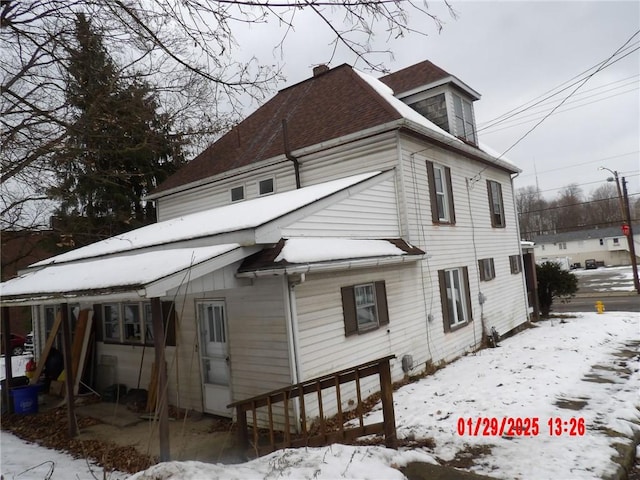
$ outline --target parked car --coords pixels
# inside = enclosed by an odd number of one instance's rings
[[[585,269],[597,269],[598,267],[597,263],[595,259],[588,259],[586,260],[585,261]]]
[[[13,356],[22,355],[25,350],[25,344],[26,338],[22,336],[16,334],[10,333],[10,341],[11,355]],[[4,352],[4,339],[0,336],[0,348],[3,354]]]

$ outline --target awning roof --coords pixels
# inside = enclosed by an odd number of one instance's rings
[[[238,269],[238,275],[248,277],[266,275],[289,274],[316,271],[325,271],[403,263],[407,261],[417,261],[425,255],[424,251],[407,243],[401,239],[360,239],[323,237],[281,239],[273,248],[266,248],[246,259]]]
[[[193,279],[241,259],[255,251],[255,249],[246,249],[237,244],[226,244],[207,247],[191,248],[179,248],[92,259],[81,262],[50,265],[39,269],[31,270],[2,284],[2,303],[42,303],[47,300],[106,295],[124,292],[133,292],[143,299],[161,296],[167,291],[180,285],[186,278]]]

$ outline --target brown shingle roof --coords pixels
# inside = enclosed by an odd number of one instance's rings
[[[427,60],[421,62],[385,76],[379,79],[393,90],[396,95],[437,81],[451,76],[449,73]]]
[[[284,144],[281,120],[286,119],[290,150],[294,150],[346,135],[402,118],[400,114],[386,102],[348,65],[341,65],[325,73],[284,89],[159,186],[154,194],[204,179],[220,173],[284,154]]]

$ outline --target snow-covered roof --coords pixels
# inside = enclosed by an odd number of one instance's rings
[[[227,244],[205,247],[171,249],[92,259],[77,263],[50,264],[42,268],[30,270],[15,278],[0,284],[0,291],[3,300],[11,299],[16,300],[24,296],[42,299],[79,296],[83,294],[105,294],[126,291],[137,291],[140,296],[145,296],[144,289],[150,284],[193,268],[213,259],[242,248],[239,244]],[[178,284],[184,279],[175,278]]]
[[[372,76],[355,69],[353,70],[365,81],[388,103],[403,117],[416,123],[426,128],[442,135],[461,145],[465,145],[462,141],[450,133],[439,127],[415,110],[394,96],[393,90],[382,82]]]
[[[283,238],[273,247],[264,249],[245,260],[237,271],[242,276],[248,276],[269,274],[296,273],[315,271],[339,270],[347,268],[380,266],[418,260],[426,253],[422,250],[413,246],[401,239],[364,239],[325,237]]]
[[[258,198],[180,217],[153,224],[38,262],[29,268],[90,258],[210,236],[257,227],[307,205],[373,177],[381,172],[377,171],[344,178],[273,195]]]

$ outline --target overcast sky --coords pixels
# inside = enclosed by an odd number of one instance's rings
[[[388,42],[384,32],[377,34],[375,47],[394,51],[394,58],[380,57],[391,72],[427,59],[454,75],[483,95],[474,105],[480,141],[501,153],[508,149],[578,86],[573,86],[539,106],[491,128],[481,129],[490,121],[562,85],[575,82],[612,55],[640,29],[640,2],[452,2],[459,18],[451,19],[442,3],[429,2],[429,10],[446,22],[441,32],[425,19],[413,26],[429,33],[426,37],[415,35]],[[610,173],[596,170],[601,165],[627,176],[629,194],[640,193],[640,52],[636,51],[594,75],[553,114],[505,155],[524,171],[516,180],[516,188],[537,184],[547,198],[552,199],[562,187],[570,183],[578,183],[587,195],[604,182]],[[296,33],[288,36],[283,55],[274,57],[271,47],[279,33],[273,26],[253,28],[237,35],[243,52],[255,54],[262,62],[281,62],[286,79],[281,88],[309,78],[312,66],[330,60],[329,32],[310,14],[296,16]],[[343,50],[329,62],[332,67],[345,63],[353,65],[355,58]],[[638,33],[622,53],[628,53],[638,48],[640,37]],[[364,63],[357,63],[356,68],[366,69]]]

